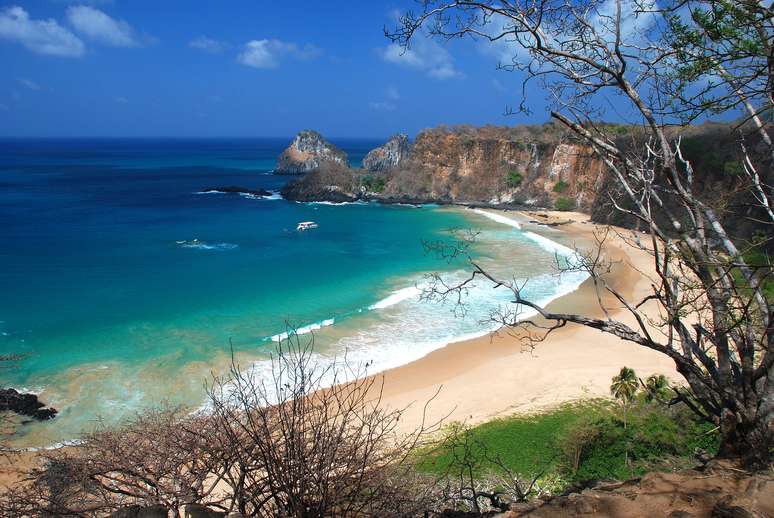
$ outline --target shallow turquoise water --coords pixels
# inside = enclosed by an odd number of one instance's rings
[[[0,384],[40,391],[46,402],[62,410],[57,420],[22,428],[19,441],[34,445],[74,438],[100,418],[112,423],[164,400],[194,407],[202,403],[204,378],[223,369],[231,346],[260,369],[273,345],[269,337],[285,331],[286,322],[300,328],[316,323],[332,324],[317,331],[320,359],[348,350],[354,358],[385,369],[411,360],[451,340],[483,332],[488,311],[508,302],[507,293],[494,293],[483,286],[470,294],[471,313],[462,320],[448,307],[419,302],[415,287],[429,271],[444,271],[451,276],[462,276],[462,264],[448,264],[425,252],[421,241],[447,238],[449,229],[475,227],[483,230],[476,253],[507,275],[534,278],[535,297],[550,297],[566,288],[566,280],[549,275],[553,252],[524,233],[468,211],[397,206],[301,204],[278,199],[251,199],[233,195],[199,193],[207,186],[238,185],[276,190],[288,179],[268,174],[286,140],[196,141],[1,141],[0,155],[0,352],[24,355],[11,369],[0,370]],[[356,163],[375,142],[347,141],[339,143]],[[304,220],[316,220],[320,228],[298,233],[294,226]],[[199,239],[195,247],[181,242]]]

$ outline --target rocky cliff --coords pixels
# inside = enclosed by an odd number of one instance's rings
[[[366,199],[386,202],[433,203],[554,208],[562,210],[579,210],[591,214],[593,221],[635,227],[639,224],[637,220],[614,208],[613,199],[626,206],[628,197],[591,149],[556,123],[508,127],[440,127],[426,130],[417,135],[407,154],[395,161],[399,144],[396,139],[372,152],[373,161],[366,162],[371,169],[351,169],[339,163],[330,162],[287,186],[282,193],[286,198],[307,201],[319,200],[340,201]],[[736,135],[727,124],[706,123],[702,125],[672,129],[675,138],[681,137],[683,155],[691,160],[696,176],[701,178],[696,187],[701,198],[716,207],[724,222],[735,235],[749,237],[761,232],[749,193],[744,190],[744,173]],[[637,127],[610,125],[606,129],[626,147],[642,147],[642,133]],[[748,140],[748,150],[763,157],[763,164],[769,163],[752,136]],[[665,194],[666,203],[679,203]],[[765,182],[771,183],[774,179],[766,177]]]
[[[283,194],[289,199],[341,201],[345,199],[375,199],[387,202],[403,201],[449,203],[516,204],[522,205],[553,206],[558,203],[563,207],[589,210],[602,181],[603,166],[588,147],[572,141],[566,133],[553,124],[540,126],[498,127],[439,127],[421,132],[410,147],[404,135],[393,136],[385,145],[370,152],[364,161],[364,169],[347,169],[331,163],[326,170],[318,170],[287,186]]]
[[[302,174],[319,169],[324,164],[334,164],[347,167],[348,162],[346,153],[324,139],[318,132],[310,130],[303,130],[297,134],[289,147],[285,149],[279,157],[275,173],[280,174]]]
[[[410,153],[410,147],[407,135],[403,134],[396,134],[389,139],[384,145],[370,151],[363,159],[363,168],[371,172],[383,172],[395,169],[403,165],[408,158]]]

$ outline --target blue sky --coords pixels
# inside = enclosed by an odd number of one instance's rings
[[[393,26],[396,11],[416,5],[411,2],[342,1],[330,2],[207,1],[185,0],[94,0],[87,2],[60,0],[37,0],[0,2],[0,136],[289,136],[303,128],[314,128],[331,137],[382,137],[400,131],[413,135],[421,129],[441,124],[509,124],[546,121],[543,92],[536,90],[532,98],[533,116],[504,117],[505,108],[518,102],[519,78],[514,74],[495,70],[499,60],[497,50],[472,42],[455,42],[447,45],[427,40],[417,42],[409,55],[400,55],[383,35],[383,26]]]

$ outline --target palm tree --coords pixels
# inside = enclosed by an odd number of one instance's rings
[[[613,377],[610,389],[612,395],[622,403],[624,414],[624,429],[627,425],[627,413],[628,405],[635,396],[638,386],[638,379],[633,369],[623,366],[620,371],[619,374]]]
[[[627,426],[627,412],[628,406],[636,394],[638,387],[638,379],[633,369],[623,366],[617,376],[613,377],[610,389],[612,395],[622,403],[624,415],[624,430]],[[628,453],[628,439],[625,451],[625,465],[629,466]]]
[[[645,384],[646,392],[646,397],[648,401],[652,401],[656,399],[662,400],[667,398],[670,388],[667,378],[662,374],[652,374],[647,378]]]

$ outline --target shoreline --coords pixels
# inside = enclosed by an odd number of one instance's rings
[[[410,363],[375,374],[383,380],[382,404],[391,408],[408,407],[402,419],[401,432],[409,432],[421,424],[424,405],[440,390],[427,409],[427,422],[433,422],[443,417],[446,424],[457,420],[475,424],[507,415],[540,412],[574,400],[609,396],[610,380],[624,365],[633,368],[642,379],[656,372],[676,381],[682,380],[670,359],[659,353],[582,326],[567,324],[530,350],[525,348],[518,333],[502,329],[477,338],[450,343]],[[651,256],[629,246],[612,231],[605,242],[605,256],[615,262],[605,280],[629,299],[642,298],[649,289],[649,280],[642,274],[653,270]],[[543,224],[562,223],[558,228],[565,239],[570,238],[582,249],[594,244],[594,233],[607,227],[591,223],[588,215],[572,212],[538,211],[548,216]],[[553,311],[576,312],[592,317],[603,316],[592,280],[587,278],[577,289],[553,300],[545,307]],[[618,302],[608,295],[601,298],[612,317],[631,323]],[[535,220],[536,212],[517,211],[528,220]],[[615,228],[617,232],[631,234],[631,230]]]
[[[633,367],[642,378],[654,373],[664,374],[671,379],[680,380],[672,362],[665,356],[637,345],[625,343],[613,336],[579,326],[570,325],[556,331],[531,351],[524,350],[518,336],[502,329],[473,338],[448,343],[411,362],[372,374],[383,383],[381,406],[394,409],[405,408],[397,433],[410,433],[422,423],[424,405],[439,391],[427,407],[426,422],[431,423],[444,417],[444,425],[458,420],[474,424],[514,414],[527,414],[545,411],[567,402],[596,397],[609,397],[610,380],[622,366]],[[648,280],[640,273],[652,270],[651,257],[646,253],[627,246],[620,237],[611,233],[605,245],[605,255],[616,262],[606,280],[629,298],[642,296],[649,288]],[[582,249],[593,243],[593,232],[607,227],[590,223],[587,214],[539,210],[548,217],[539,223],[552,226],[562,234],[558,244],[565,246],[570,239]],[[577,311],[589,316],[602,316],[592,280],[587,278],[577,289],[554,299],[546,307],[554,311]],[[8,468],[30,466],[37,455],[37,448],[25,452],[10,465],[0,466],[0,483],[9,480]],[[536,212],[502,211],[498,214],[517,214],[528,221],[535,221]],[[621,309],[609,307],[610,315],[620,317]],[[558,228],[551,223],[556,221],[562,221]],[[616,229],[620,232],[632,232],[624,229]]]

